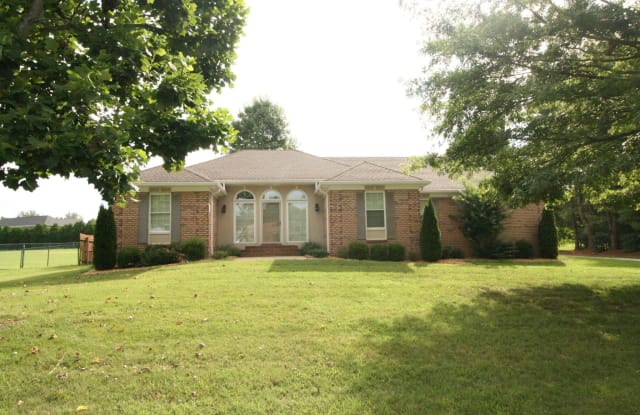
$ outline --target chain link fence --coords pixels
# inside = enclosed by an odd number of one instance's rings
[[[80,242],[67,242],[65,243],[32,243],[10,244],[0,244],[0,269],[36,268],[51,267],[70,265],[78,265],[80,262]]]

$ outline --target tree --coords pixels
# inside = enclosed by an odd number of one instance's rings
[[[117,256],[117,232],[115,220],[111,206],[107,209],[101,206],[96,220],[94,247],[94,265],[97,270],[102,270],[111,269],[115,267]]]
[[[441,259],[442,255],[442,247],[441,234],[438,221],[433,204],[431,199],[424,210],[420,235],[420,241],[421,255],[422,259],[431,262],[435,262]]]
[[[253,101],[251,105],[246,106],[238,115],[237,119],[232,122],[233,126],[237,131],[237,137],[235,142],[231,144],[233,151],[248,149],[292,149],[296,147],[295,140],[291,137],[287,121],[283,109],[279,106],[266,99],[258,98]]]
[[[486,184],[482,184],[478,187],[474,187],[470,185],[465,185],[465,190],[459,195],[454,198],[460,208],[460,214],[455,218],[460,225],[460,229],[462,233],[470,243],[472,247],[478,256],[486,258],[494,256],[496,249],[500,249],[498,238],[503,229],[503,222],[506,216],[504,203],[494,188]]]
[[[436,131],[450,144],[443,157],[431,156],[424,160],[454,173],[472,169],[484,169],[494,172],[493,182],[500,192],[520,204],[532,201],[561,199],[567,188],[589,186],[601,192],[614,191],[623,195],[640,210],[640,124],[637,117],[640,107],[637,91],[640,84],[640,10],[637,3],[620,0],[569,0],[564,2],[543,0],[496,0],[471,6],[467,3],[441,13],[429,22],[432,35],[426,42],[424,50],[430,61],[426,75],[413,83],[412,93],[422,98],[425,110],[439,119]]]
[[[22,218],[25,217],[30,217],[41,216],[34,210],[30,210],[26,211],[20,211],[17,216]]]
[[[180,169],[188,152],[203,147],[225,147],[233,136],[230,116],[226,110],[213,109],[205,94],[229,85],[234,78],[230,68],[235,57],[234,48],[241,33],[247,11],[242,1],[224,0],[158,0],[154,1],[122,0],[82,1],[5,0],[0,5],[0,159],[0,182],[9,188],[32,190],[37,187],[37,179],[54,175],[84,177],[100,191],[104,200],[110,202],[131,189],[130,183],[138,177],[139,167],[151,156],[161,156],[167,169]]]
[[[538,229],[538,237],[540,252],[540,257],[554,259],[558,257],[558,237],[556,224],[553,210],[548,209],[544,209],[541,218]]]

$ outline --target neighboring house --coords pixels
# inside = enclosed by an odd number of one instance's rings
[[[19,228],[31,228],[37,225],[43,225],[48,226],[57,225],[61,227],[69,224],[73,225],[80,220],[74,219],[65,219],[55,218],[48,216],[31,216],[27,217],[7,218],[0,218],[0,227]]]
[[[468,257],[473,253],[452,217],[458,209],[452,197],[464,189],[463,185],[427,168],[410,174],[403,173],[402,166],[408,159],[400,157],[319,157],[294,150],[245,150],[186,168],[181,172],[168,173],[161,166],[142,171],[137,196],[123,207],[116,206],[114,211],[118,228],[118,248],[154,244],[168,244],[196,237],[206,241],[210,253],[219,245],[232,244],[244,250],[247,255],[263,255],[294,254],[303,242],[312,241],[323,245],[333,255],[353,241],[360,240],[368,243],[395,242],[405,246],[407,253],[418,253],[421,215],[429,198],[433,199],[438,214],[444,245],[462,249]],[[542,205],[530,205],[525,208],[513,211],[505,223],[505,231],[502,236],[507,239],[527,239],[537,246],[537,228],[542,209]]]

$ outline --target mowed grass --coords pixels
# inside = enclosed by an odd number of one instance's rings
[[[46,268],[48,263],[49,267],[56,267],[68,265],[78,265],[78,248],[72,249],[53,249],[49,250],[45,249],[25,250],[24,257],[24,268]],[[20,269],[21,254],[21,250],[13,250],[11,251],[0,251],[0,270]]]
[[[73,267],[40,270],[0,271],[0,413],[62,414],[86,409],[86,413],[337,414],[637,414],[640,400],[640,262],[565,258],[558,262],[482,262],[447,264],[378,263],[341,260],[254,260],[206,261],[185,265],[83,276],[85,268]]]

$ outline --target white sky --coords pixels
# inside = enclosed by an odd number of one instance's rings
[[[398,156],[420,155],[438,149],[438,142],[429,139],[429,133],[418,111],[419,102],[406,96],[406,81],[419,75],[423,66],[419,50],[422,37],[419,23],[400,7],[400,0],[327,0],[323,1],[277,0],[246,0],[250,10],[244,36],[240,41],[234,71],[237,77],[234,87],[213,98],[215,105],[228,108],[234,116],[256,96],[267,98],[283,107],[299,150],[320,156]],[[96,217],[102,199],[97,191],[84,180],[55,178],[40,181],[40,187],[34,192],[14,191],[0,186],[0,216],[13,217],[21,211],[34,210],[40,214],[60,217],[69,212],[78,212],[86,220]],[[212,151],[201,151],[187,157],[187,165],[214,158]],[[161,164],[157,159],[151,165]]]

